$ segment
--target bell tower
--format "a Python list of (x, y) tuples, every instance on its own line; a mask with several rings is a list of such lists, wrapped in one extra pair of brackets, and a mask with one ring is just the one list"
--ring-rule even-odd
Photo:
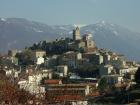
[(73, 30), (73, 39), (74, 41), (82, 39), (81, 38), (80, 33), (80, 29), (77, 25), (76, 29)]

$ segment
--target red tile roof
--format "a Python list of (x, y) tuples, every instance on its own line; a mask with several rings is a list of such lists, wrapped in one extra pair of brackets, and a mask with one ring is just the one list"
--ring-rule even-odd
[(60, 81), (62, 80), (44, 80), (44, 84), (60, 84)]
[(100, 93), (97, 91), (89, 94), (87, 95), (89, 96), (94, 96), (92, 97), (100, 96)]
[(62, 96), (57, 96), (55, 97), (55, 101), (60, 101), (61, 102), (66, 101), (70, 101), (74, 100), (72, 101), (84, 100), (84, 97), (83, 97), (79, 95), (60, 95)]

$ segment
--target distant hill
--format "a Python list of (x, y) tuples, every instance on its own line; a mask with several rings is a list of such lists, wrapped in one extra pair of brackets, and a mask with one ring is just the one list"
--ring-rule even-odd
[(45, 24), (41, 24), (36, 22), (29, 21), (25, 19), (17, 18), (9, 18), (5, 19), (1, 18), (0, 21), (0, 52), (5, 52), (9, 49), (16, 48), (21, 49), (25, 47), (25, 46), (29, 46), (33, 43), (37, 42), (41, 40), (48, 40), (52, 39), (51, 40), (55, 38), (55, 37), (60, 34), (58, 34), (56, 35), (57, 32), (54, 31), (54, 29), (51, 29), (53, 28)]
[[(22, 49), (26, 47), (24, 46), (30, 46), (34, 43), (36, 43), (43, 40), (50, 41), (57, 39), (55, 38), (66, 37), (72, 37), (72, 30), (76, 27), (73, 25), (57, 25), (53, 26), (37, 22), (31, 21), (21, 18), (0, 18), (0, 52), (4, 52), (3, 53), (8, 51), (8, 49), (15, 49), (13, 48)], [(110, 49), (114, 51), (118, 52), (127, 56), (128, 58), (140, 61), (140, 46), (139, 48), (140, 40), (140, 33), (134, 32), (131, 31), (125, 28), (115, 24), (109, 23), (103, 21), (95, 24), (85, 25), (81, 25), (81, 34), (87, 33), (89, 32), (93, 34), (93, 37), (96, 43), (99, 48), (105, 48)]]
[(140, 33), (130, 31), (130, 30), (115, 24), (113, 24), (107, 23), (103, 21), (104, 22), (101, 22), (94, 24), (89, 25), (81, 28), (81, 29), (83, 32), (83, 33), (87, 31), (93, 33), (94, 39), (96, 43), (99, 48), (105, 48), (110, 49), (116, 52), (118, 52), (125, 55), (126, 56), (131, 59), (137, 60), (140, 61), (140, 46), (139, 48), (140, 40)]

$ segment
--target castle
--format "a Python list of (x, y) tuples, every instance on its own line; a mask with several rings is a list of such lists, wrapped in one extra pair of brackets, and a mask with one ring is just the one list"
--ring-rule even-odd
[(96, 51), (97, 47), (96, 49), (96, 45), (94, 41), (93, 40), (92, 34), (88, 33), (84, 34), (81, 38), (80, 32), (80, 28), (78, 27), (76, 27), (73, 31), (73, 43), (70, 43), (69, 45), (70, 49), (79, 50), (85, 52), (92, 52)]

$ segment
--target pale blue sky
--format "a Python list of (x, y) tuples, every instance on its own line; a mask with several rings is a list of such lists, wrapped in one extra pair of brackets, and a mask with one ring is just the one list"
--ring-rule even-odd
[(55, 25), (64, 24), (92, 24), (103, 20), (109, 22), (118, 24), (126, 27), (134, 31), (140, 32), (140, 0), (0, 0), (0, 17), (15, 17), (26, 18), (30, 20), (37, 21), (45, 23), (52, 25), (57, 24)]

